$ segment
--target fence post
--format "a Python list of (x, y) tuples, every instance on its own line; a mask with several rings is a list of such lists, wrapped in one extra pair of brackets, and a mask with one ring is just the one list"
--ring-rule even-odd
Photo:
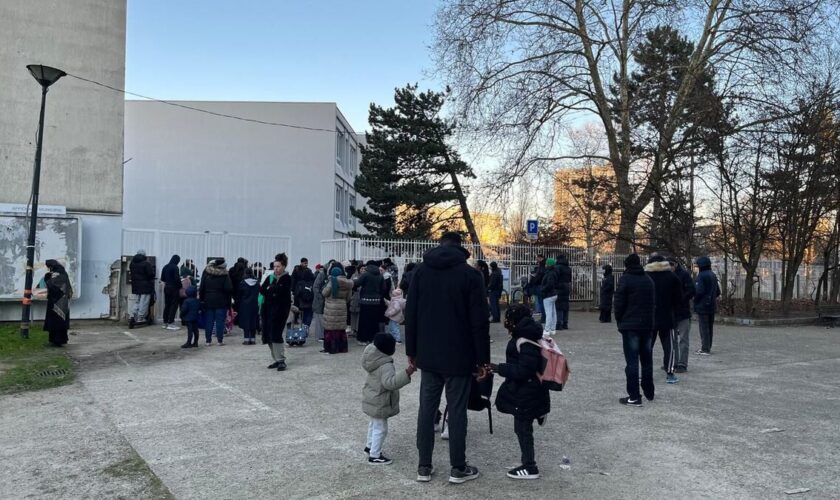
[(772, 297), (773, 301), (779, 300), (777, 298), (777, 275), (775, 271), (772, 274)]
[(592, 295), (590, 304), (592, 306), (590, 310), (594, 310), (597, 304), (597, 300), (599, 300), (599, 295), (600, 294), (596, 293), (598, 272), (598, 267), (597, 258), (591, 261), (592, 268), (591, 273), (592, 280), (591, 291)]

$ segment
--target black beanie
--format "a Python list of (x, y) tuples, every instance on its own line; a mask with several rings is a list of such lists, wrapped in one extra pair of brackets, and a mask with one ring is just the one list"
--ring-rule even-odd
[(375, 335), (373, 342), (377, 349), (384, 354), (390, 356), (394, 355), (396, 348), (396, 342), (394, 338), (389, 334), (380, 334)]
[(624, 263), (625, 267), (637, 267), (641, 265), (641, 261), (639, 256), (634, 253), (629, 255), (624, 259)]

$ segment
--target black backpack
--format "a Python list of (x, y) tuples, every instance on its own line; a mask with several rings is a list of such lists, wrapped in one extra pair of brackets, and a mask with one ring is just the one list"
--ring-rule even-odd
[(314, 300), (313, 283), (302, 283), (298, 285), (298, 290), (296, 291), (296, 295), (299, 301), (300, 306), (305, 308), (311, 306)]

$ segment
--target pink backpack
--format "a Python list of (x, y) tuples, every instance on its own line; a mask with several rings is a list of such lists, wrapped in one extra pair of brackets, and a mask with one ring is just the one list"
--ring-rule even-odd
[(549, 338), (542, 338), (539, 343), (523, 338), (519, 338), (516, 343), (517, 351), (520, 351), (521, 345), (526, 342), (539, 347), (543, 356), (545, 363), (542, 373), (538, 373), (538, 378), (549, 390), (562, 391), (563, 387), (569, 378), (570, 371), (567, 360), (557, 345)]

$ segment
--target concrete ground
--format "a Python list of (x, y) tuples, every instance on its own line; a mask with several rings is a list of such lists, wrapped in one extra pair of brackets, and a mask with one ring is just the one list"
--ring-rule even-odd
[[(794, 498), (840, 498), (840, 330), (815, 326), (788, 328), (718, 326), (712, 357), (691, 356), (689, 371), (676, 386), (665, 385), (663, 372), (656, 370), (657, 400), (640, 409), (619, 406), (624, 380), (620, 337), (612, 325), (600, 325), (594, 313), (572, 313), (571, 329), (557, 339), (571, 361), (572, 375), (566, 390), (552, 394), (552, 412), (546, 427), (536, 428), (537, 456), (543, 479), (520, 483), (505, 477), (506, 468), (520, 464), (511, 416), (494, 413), (495, 434), (489, 435), (486, 414), (470, 412), (467, 459), (481, 470), (482, 478), (463, 485), (448, 485), (447, 441), (438, 441), (435, 456), (436, 476), (430, 484), (415, 483), (417, 457), (414, 442), (419, 376), (402, 392), (402, 413), (390, 421), (385, 453), (394, 460), (393, 466), (368, 466), (363, 451), (368, 419), (360, 411), (360, 394), (365, 375), (360, 366), (361, 347), (352, 343), (349, 355), (321, 355), (318, 342), (288, 350), (289, 370), (282, 373), (265, 369), (270, 361), (267, 346), (241, 346), (241, 336), (232, 337), (227, 346), (180, 350), (185, 332), (172, 333), (153, 327), (128, 331), (109, 323), (78, 324), (67, 351), (80, 363), (78, 381), (74, 386), (0, 398), (0, 498), (324, 498), (578, 498), (787, 498), (786, 491), (809, 488)], [(497, 325), (492, 331), (494, 360), (502, 361), (507, 335)], [(396, 355), (397, 367), (405, 367), (405, 355)], [(571, 458), (571, 467), (562, 468), (562, 456)], [(655, 346), (655, 360), (661, 360), (661, 347)], [(692, 342), (700, 341), (694, 324)]]

